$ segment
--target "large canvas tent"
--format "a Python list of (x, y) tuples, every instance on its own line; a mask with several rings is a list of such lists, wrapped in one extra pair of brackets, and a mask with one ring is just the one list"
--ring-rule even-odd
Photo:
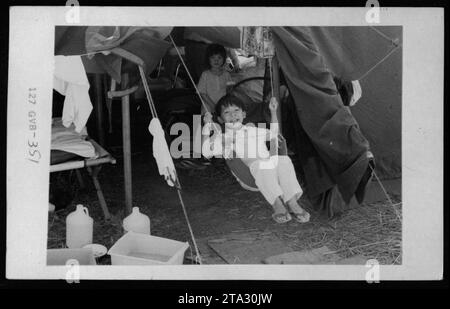
[[(296, 135), (303, 173), (311, 195), (319, 198), (319, 205), (327, 204), (329, 214), (333, 214), (333, 195), (338, 194), (347, 203), (361, 188), (361, 181), (368, 170), (369, 161), (365, 153), (370, 149), (375, 157), (377, 174), (385, 178), (400, 177), (401, 171), (401, 49), (394, 52), (372, 71), (372, 67), (392, 50), (401, 44), (401, 27), (272, 27), (277, 60), (281, 71), (292, 96), (294, 117), (299, 125), (293, 127), (303, 134)], [(166, 36), (172, 32), (176, 42), (182, 44), (184, 37), (194, 34), (205, 39), (232, 48), (240, 48), (241, 31), (236, 27), (186, 27), (181, 31), (167, 27), (56, 27), (55, 40), (55, 55), (89, 55), (85, 63), (88, 71), (94, 67), (100, 68), (121, 83), (121, 88), (125, 89), (140, 81), (137, 66), (114, 54), (100, 53), (118, 47), (135, 55), (144, 61), (146, 72), (151, 72), (171, 45)], [(334, 75), (350, 80), (361, 79), (363, 96), (356, 106), (350, 109), (344, 105), (333, 80)], [(121, 78), (126, 72), (130, 79), (124, 82)]]

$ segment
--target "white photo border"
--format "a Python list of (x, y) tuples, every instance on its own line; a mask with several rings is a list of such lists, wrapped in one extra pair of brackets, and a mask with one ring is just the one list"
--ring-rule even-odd
[[(79, 7), (79, 23), (69, 24), (66, 19), (69, 8), (65, 7), (10, 7), (10, 16), (7, 146), (7, 235), (6, 276), (10, 279), (66, 279), (67, 267), (46, 265), (51, 117), (55, 25), (186, 26), (243, 26), (250, 25), (293, 26), (370, 26), (365, 19), (368, 8), (309, 8), (287, 7), (283, 8), (183, 7)], [(381, 8), (379, 26), (403, 26), (402, 131), (402, 157), (403, 247), (402, 266), (380, 266), (380, 280), (437, 280), (443, 277), (443, 93), (444, 71), (444, 10), (439, 8)], [(187, 280), (215, 279), (222, 280), (365, 280), (368, 269), (364, 266), (306, 265), (200, 265), (160, 266), (99, 266), (80, 266), (80, 279)], [(36, 112), (37, 138), (42, 156), (38, 164), (27, 160), (30, 111)], [(27, 101), (32, 88), (36, 88), (37, 102), (33, 105)]]

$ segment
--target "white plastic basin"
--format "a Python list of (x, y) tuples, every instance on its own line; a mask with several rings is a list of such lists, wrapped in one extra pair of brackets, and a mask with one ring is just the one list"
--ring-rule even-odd
[(130, 231), (120, 238), (110, 249), (108, 253), (111, 257), (111, 265), (172, 265), (183, 264), (185, 250), (189, 247), (189, 242), (182, 242), (150, 235), (146, 234), (135, 233)]

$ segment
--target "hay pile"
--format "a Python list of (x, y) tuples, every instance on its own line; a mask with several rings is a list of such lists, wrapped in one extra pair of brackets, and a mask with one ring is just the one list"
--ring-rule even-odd
[[(392, 206), (387, 202), (370, 205), (351, 211), (345, 216), (336, 222), (336, 227), (340, 232), (333, 238), (335, 242), (339, 239), (337, 251), (346, 257), (356, 254), (360, 254), (368, 258), (377, 259), (381, 265), (401, 264), (402, 248), (402, 224)], [(401, 203), (397, 202), (395, 206), (401, 217)]]
[(396, 212), (388, 201), (370, 204), (347, 211), (341, 217), (331, 221), (315, 220), (311, 222), (312, 227), (307, 230), (300, 231), (295, 235), (289, 235), (290, 239), (297, 238), (294, 245), (297, 250), (309, 250), (326, 246), (330, 249), (329, 254), (335, 253), (344, 259), (356, 255), (361, 255), (369, 259), (377, 259), (380, 265), (398, 265), (402, 263), (402, 224), (397, 215), (397, 213), (401, 216), (401, 202), (397, 200), (393, 200)]

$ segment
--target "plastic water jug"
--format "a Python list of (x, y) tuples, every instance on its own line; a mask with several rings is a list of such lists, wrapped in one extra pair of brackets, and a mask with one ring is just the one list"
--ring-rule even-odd
[(123, 220), (123, 227), (125, 231), (126, 232), (131, 231), (136, 233), (149, 234), (150, 234), (150, 220), (148, 216), (140, 212), (138, 207), (133, 207), (132, 212), (132, 213)]
[(82, 205), (77, 205), (76, 210), (68, 215), (66, 219), (66, 243), (68, 248), (81, 248), (86, 245), (92, 243), (93, 235), (93, 219), (89, 215), (88, 209)]

